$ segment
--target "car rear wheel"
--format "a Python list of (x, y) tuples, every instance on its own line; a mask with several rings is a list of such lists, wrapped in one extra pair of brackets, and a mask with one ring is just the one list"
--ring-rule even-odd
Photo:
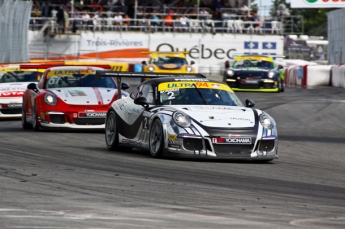
[(41, 131), (42, 129), (42, 128), (38, 120), (38, 114), (37, 110), (36, 101), (33, 108), (32, 121), (32, 127), (34, 131)]
[(22, 116), (21, 120), (23, 129), (30, 129), (31, 127), (31, 126), (28, 122), (27, 124), (26, 116), (26, 112), (24, 104), (24, 101), (23, 103), (22, 112)]
[(110, 111), (107, 116), (105, 124), (105, 138), (106, 144), (108, 149), (113, 151), (117, 150), (124, 151), (129, 151), (133, 148), (129, 147), (125, 147), (123, 146), (121, 147), (119, 146), (118, 127), (117, 119), (116, 115), (114, 111)]
[(284, 83), (282, 79), (280, 77), (279, 82), (279, 92), (284, 92)]
[(151, 155), (156, 158), (161, 158), (163, 155), (164, 142), (163, 127), (161, 122), (159, 119), (155, 119), (151, 127), (150, 134), (149, 143), (149, 147)]

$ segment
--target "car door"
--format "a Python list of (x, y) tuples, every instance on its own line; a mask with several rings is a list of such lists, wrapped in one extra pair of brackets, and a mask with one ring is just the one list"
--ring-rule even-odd
[[(129, 105), (127, 111), (127, 112), (129, 123), (131, 123), (133, 127), (137, 132), (133, 142), (134, 144), (138, 144), (138, 142), (141, 142), (146, 141), (144, 140), (148, 138), (149, 119), (150, 115), (148, 114), (149, 112), (144, 107), (140, 105), (135, 104), (133, 99), (133, 104)], [(133, 97), (145, 97), (149, 103), (150, 104), (154, 104), (153, 88), (151, 84), (143, 84), (139, 89), (138, 87), (138, 91), (135, 96), (135, 94), (131, 95), (134, 100), (136, 98)]]

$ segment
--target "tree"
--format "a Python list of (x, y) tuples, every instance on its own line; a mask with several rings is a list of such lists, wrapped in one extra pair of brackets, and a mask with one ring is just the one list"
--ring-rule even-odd
[[(313, 36), (322, 36), (327, 37), (327, 13), (336, 9), (332, 8), (307, 8), (303, 9), (297, 8), (290, 8), (290, 4), (286, 3), (286, 0), (271, 0), (272, 5), (270, 11), (270, 16), (274, 17), (277, 16), (277, 12), (279, 4), (285, 4), (287, 8), (290, 12), (291, 17), (292, 15), (293, 21), (294, 31), (298, 33), (302, 33), (306, 35)], [(261, 0), (254, 0), (255, 4)]]

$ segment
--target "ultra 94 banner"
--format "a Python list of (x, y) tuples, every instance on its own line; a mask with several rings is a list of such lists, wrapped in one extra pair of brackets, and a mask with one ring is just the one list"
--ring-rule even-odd
[(291, 8), (341, 8), (345, 7), (345, 0), (290, 0), (291, 2)]

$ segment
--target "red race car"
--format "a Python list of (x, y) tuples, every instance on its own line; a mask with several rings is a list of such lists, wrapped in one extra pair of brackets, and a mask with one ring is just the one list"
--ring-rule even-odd
[[(106, 113), (112, 103), (117, 99), (118, 87), (115, 79), (111, 77), (96, 77), (96, 70), (106, 70), (106, 68), (82, 66), (62, 66), (47, 68), (38, 83), (32, 83), (28, 85), (23, 95), (22, 118), (22, 125), (24, 129), (33, 128), (36, 132), (48, 128), (63, 128), (86, 129), (104, 129)], [(123, 91), (129, 88), (129, 84), (125, 83), (121, 83), (122, 97), (128, 96), (128, 92)]]

